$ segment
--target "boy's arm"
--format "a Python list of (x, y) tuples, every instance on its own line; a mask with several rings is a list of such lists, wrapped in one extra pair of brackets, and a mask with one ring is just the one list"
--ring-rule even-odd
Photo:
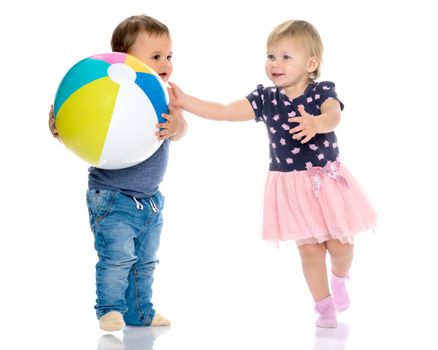
[(173, 141), (177, 141), (181, 139), (186, 135), (188, 127), (187, 123), (183, 115), (183, 112), (181, 108), (175, 109), (172, 106), (170, 109), (178, 124), (177, 125), (174, 134), (169, 138)]
[(177, 86), (173, 83), (169, 83), (172, 87), (170, 92), (172, 104), (179, 106), (191, 113), (207, 119), (215, 120), (236, 121), (248, 121), (254, 119), (255, 115), (250, 102), (245, 98), (238, 100), (226, 105), (220, 103), (203, 100), (186, 94)]
[(52, 104), (49, 114), (49, 129), (53, 137), (55, 137), (58, 141), (62, 142), (62, 141), (57, 130), (55, 126), (54, 115), (54, 108)]
[(162, 114), (162, 116), (167, 122), (157, 124), (157, 128), (160, 129), (155, 133), (159, 140), (169, 139), (173, 141), (179, 140), (185, 136), (188, 127), (181, 108), (176, 108), (169, 104), (169, 114)]

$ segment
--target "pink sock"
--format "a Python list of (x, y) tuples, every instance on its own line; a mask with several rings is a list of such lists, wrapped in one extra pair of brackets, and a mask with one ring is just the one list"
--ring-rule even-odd
[(350, 301), (348, 293), (346, 289), (345, 283), (349, 276), (349, 275), (342, 277), (335, 276), (332, 272), (331, 277), (331, 288), (335, 305), (338, 312), (341, 312), (347, 310), (350, 304)]
[(315, 311), (320, 315), (316, 322), (316, 327), (329, 328), (333, 328), (337, 327), (336, 308), (333, 300), (331, 295), (321, 300), (316, 301), (315, 307)]

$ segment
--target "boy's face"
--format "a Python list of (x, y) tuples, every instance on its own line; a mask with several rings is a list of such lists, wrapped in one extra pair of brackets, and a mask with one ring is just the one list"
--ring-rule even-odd
[(170, 37), (164, 34), (160, 36), (152, 36), (145, 32), (138, 33), (138, 35), (134, 44), (127, 53), (139, 59), (157, 72), (164, 82), (167, 82), (170, 78), (173, 69), (171, 60), (172, 58), (172, 42)]

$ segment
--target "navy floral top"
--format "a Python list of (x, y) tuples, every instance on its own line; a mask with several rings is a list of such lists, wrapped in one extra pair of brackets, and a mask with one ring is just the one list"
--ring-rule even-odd
[(302, 104), (307, 113), (316, 116), (321, 114), (320, 107), (327, 99), (335, 99), (339, 101), (343, 110), (343, 104), (339, 100), (335, 91), (335, 83), (325, 81), (323, 82), (311, 82), (306, 89), (304, 94), (291, 101), (284, 92), (282, 88), (257, 86), (257, 89), (250, 93), (247, 97), (254, 111), (256, 121), (262, 121), (266, 125), (270, 143), (270, 170), (284, 172), (305, 170), (313, 166), (324, 167), (328, 161), (335, 161), (340, 157), (335, 133), (316, 134), (312, 139), (305, 144), (301, 144), (300, 140), (294, 140), (288, 131), (299, 124), (288, 122), (288, 118), (299, 116), (298, 106)]

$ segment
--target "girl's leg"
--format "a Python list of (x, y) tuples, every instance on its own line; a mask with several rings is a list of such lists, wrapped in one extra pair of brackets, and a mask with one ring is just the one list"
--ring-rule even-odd
[(333, 274), (339, 277), (344, 277), (348, 275), (352, 263), (353, 257), (353, 244), (343, 244), (338, 240), (331, 240), (325, 242), (328, 251), (330, 256), (332, 269)]
[(310, 291), (314, 300), (321, 300), (330, 295), (328, 284), (326, 262), (326, 253), (327, 249), (325, 244), (306, 244), (298, 247), (299, 252), (301, 257), (303, 273)]
[(346, 279), (348, 279), (353, 257), (353, 245), (347, 244), (343, 244), (338, 240), (332, 240), (325, 242), (331, 259), (332, 268), (331, 283), (331, 287), (335, 304), (338, 311), (344, 311), (349, 307), (350, 301), (348, 293), (345, 286)]
[(315, 301), (315, 310), (320, 316), (316, 322), (317, 327), (331, 328), (337, 326), (336, 311), (334, 303), (329, 290), (327, 277), (326, 260), (326, 248), (325, 244), (307, 244), (298, 247), (302, 262), (302, 269), (310, 291)]

